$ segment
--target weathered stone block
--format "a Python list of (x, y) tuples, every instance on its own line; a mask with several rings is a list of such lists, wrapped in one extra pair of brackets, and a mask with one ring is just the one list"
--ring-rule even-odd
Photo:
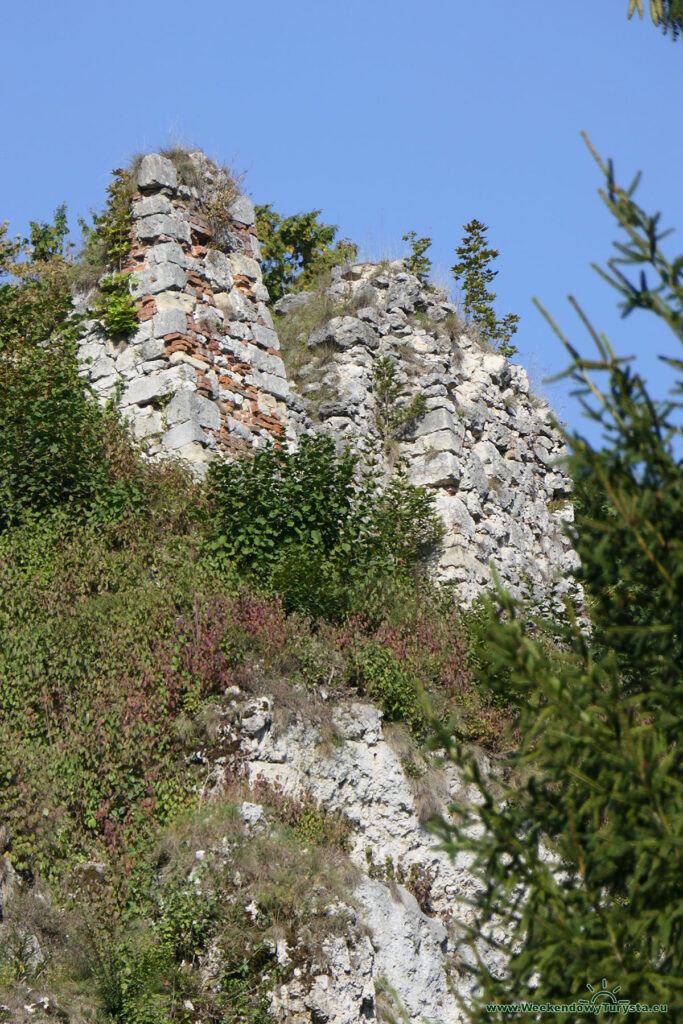
[(159, 154), (148, 154), (142, 159), (138, 173), (138, 185), (141, 190), (151, 190), (166, 187), (176, 189), (178, 182), (177, 174), (174, 164), (168, 159), (163, 157)]
[(242, 439), (249, 441), (253, 440), (253, 433), (247, 428), (245, 424), (237, 420), (230, 416), (226, 416), (225, 420), (225, 424), (230, 433)]
[(180, 309), (192, 314), (197, 304), (196, 298), (192, 295), (177, 290), (175, 291), (163, 291), (155, 295), (155, 301), (157, 312), (162, 312), (171, 309)]
[(125, 389), (122, 399), (122, 405), (136, 405), (143, 406), (160, 399), (183, 387), (183, 384), (196, 383), (196, 372), (190, 366), (179, 366), (132, 380)]
[(189, 421), (177, 425), (168, 430), (161, 438), (161, 444), (166, 450), (175, 451), (182, 448), (186, 445), (195, 442), (208, 446), (212, 439), (207, 435), (203, 431), (195, 421)]
[(209, 250), (206, 255), (204, 262), (204, 268), (207, 278), (218, 286), (222, 290), (229, 291), (233, 286), (233, 276), (230, 262), (227, 256), (223, 253), (216, 250)]
[(171, 289), (185, 289), (187, 281), (186, 274), (181, 267), (173, 263), (163, 263), (135, 274), (131, 286), (131, 291), (134, 296), (138, 297), (149, 294), (154, 294)]
[(457, 483), (460, 479), (461, 471), (458, 459), (449, 452), (434, 452), (415, 459), (414, 463), (410, 468), (409, 476), (411, 483), (420, 486), (440, 486)]
[(164, 341), (158, 338), (152, 338), (142, 344), (140, 352), (143, 359), (146, 360), (154, 360), (165, 354), (166, 347)]
[(261, 280), (261, 270), (257, 261), (239, 253), (233, 253), (228, 258), (232, 274), (244, 276), (252, 280)]
[(314, 348), (320, 343), (331, 342), (341, 349), (346, 349), (360, 344), (374, 351), (379, 345), (379, 338), (376, 332), (367, 324), (362, 322), (351, 316), (333, 317), (326, 326), (312, 332), (307, 344), (309, 348)]
[[(286, 380), (273, 374), (254, 370), (251, 375), (251, 381), (257, 388), (261, 388), (285, 400), (289, 392), (289, 387)], [(249, 382), (249, 376), (245, 379)]]
[(166, 242), (150, 247), (147, 251), (147, 260), (150, 265), (159, 263), (162, 264), (167, 262), (174, 263), (185, 269), (189, 261), (179, 243), (175, 242)]
[(150, 410), (148, 413), (135, 416), (133, 420), (133, 428), (134, 436), (138, 439), (143, 439), (161, 432), (163, 428), (162, 418), (160, 412), (156, 410)]
[(221, 429), (220, 412), (217, 406), (210, 400), (194, 392), (188, 390), (184, 390), (175, 394), (171, 400), (166, 410), (167, 422), (169, 426), (186, 421), (193, 421), (202, 426), (216, 430)]
[(459, 432), (454, 429), (444, 429), (423, 436), (422, 441), (426, 449), (430, 448), (435, 451), (449, 451), (456, 455), (461, 453), (463, 441), (463, 431)]
[(276, 332), (271, 328), (255, 323), (252, 328), (254, 338), (258, 344), (264, 348), (279, 348), (279, 342)]
[(137, 231), (139, 240), (143, 242), (164, 236), (180, 241), (190, 242), (191, 238), (190, 229), (188, 223), (179, 217), (161, 214), (156, 214), (140, 219), (137, 223)]
[(246, 226), (252, 226), (255, 222), (255, 216), (253, 206), (250, 199), (245, 196), (239, 196), (235, 201), (230, 208), (230, 214), (233, 220)]
[(187, 315), (183, 309), (167, 309), (155, 315), (153, 319), (153, 333), (156, 338), (161, 338), (171, 334), (178, 333), (182, 334), (186, 333), (188, 328), (187, 319)]
[(264, 351), (252, 345), (247, 347), (247, 357), (253, 367), (258, 370), (285, 379), (286, 373), (283, 361), (280, 357)]
[(115, 363), (110, 357), (102, 355), (90, 366), (89, 373), (89, 377), (93, 382), (105, 377), (109, 376), (115, 373)]
[(156, 214), (169, 214), (173, 212), (173, 206), (167, 197), (163, 195), (154, 195), (140, 200), (132, 205), (131, 212), (133, 219), (138, 219)]
[(478, 492), (480, 496), (485, 496), (488, 492), (488, 480), (486, 472), (480, 459), (476, 455), (471, 454), (465, 465), (462, 475), (461, 485), (463, 489), (474, 490)]
[(82, 364), (92, 364), (101, 357), (105, 355), (105, 346), (103, 342), (90, 341), (80, 345), (78, 352), (79, 360)]

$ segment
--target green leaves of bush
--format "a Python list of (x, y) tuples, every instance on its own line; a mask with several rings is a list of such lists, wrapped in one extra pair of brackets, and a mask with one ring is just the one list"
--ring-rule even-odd
[(252, 459), (213, 465), (209, 473), (210, 535), (208, 547), (215, 559), (232, 562), (263, 583), (282, 593), (286, 608), (341, 619), (362, 599), (362, 593), (381, 577), (408, 573), (416, 564), (424, 549), (438, 540), (441, 530), (431, 497), (421, 489), (410, 486), (402, 475), (395, 476), (383, 490), (373, 468), (348, 451), (338, 455), (331, 437), (303, 437), (299, 451), (289, 452), (271, 446), (257, 451)]
[(70, 345), (61, 343), (50, 347), (26, 348), (0, 360), (0, 531), (30, 512), (39, 514), (62, 506), (81, 513), (94, 508), (101, 497), (114, 515), (125, 506), (130, 496), (128, 484), (120, 477), (117, 485), (114, 461), (117, 442), (123, 450), (127, 445), (114, 414), (103, 410), (86, 391), (84, 383), (78, 374), (74, 351)]
[(283, 218), (269, 204), (255, 206), (257, 231), (262, 250), (263, 281), (268, 289), (271, 301), (274, 302), (286, 293), (304, 288), (332, 267), (355, 259), (359, 248), (348, 239), (342, 239), (333, 245), (337, 227), (318, 220), (320, 209)]

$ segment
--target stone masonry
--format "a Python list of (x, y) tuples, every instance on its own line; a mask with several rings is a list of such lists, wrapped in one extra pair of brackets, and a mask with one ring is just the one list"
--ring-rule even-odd
[[(232, 206), (230, 228), (221, 240), (221, 249), (212, 246), (213, 231), (199, 201), (197, 189), (182, 184), (172, 161), (153, 153), (143, 158), (137, 176), (138, 191), (132, 199), (133, 235), (131, 251), (124, 272), (131, 274), (131, 289), (138, 302), (140, 327), (127, 342), (106, 337), (98, 321), (90, 321), (79, 351), (83, 372), (103, 401), (115, 397), (136, 438), (144, 443), (148, 456), (176, 455), (192, 463), (199, 476), (214, 455), (235, 456), (268, 436), (283, 441), (287, 436), (289, 388), (262, 281), (252, 203), (241, 195)], [(219, 171), (200, 153), (190, 154), (208, 183)]]

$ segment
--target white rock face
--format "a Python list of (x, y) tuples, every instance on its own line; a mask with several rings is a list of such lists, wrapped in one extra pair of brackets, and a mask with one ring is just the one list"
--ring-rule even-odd
[[(397, 405), (405, 407), (418, 395), (424, 399), (424, 412), (395, 433), (391, 443), (406, 460), (409, 481), (434, 491), (446, 528), (443, 546), (433, 563), (437, 579), (453, 585), (457, 599), (467, 604), (491, 584), (490, 563), (513, 594), (532, 596), (537, 604), (579, 589), (572, 580), (579, 562), (563, 529), (570, 506), (571, 483), (562, 466), (566, 453), (547, 404), (531, 395), (526, 372), (498, 353), (487, 350), (469, 336), (444, 292), (422, 285), (398, 260), (382, 272), (371, 263), (336, 269), (325, 296), (357, 311), (332, 318), (307, 338), (313, 361), (319, 351), (326, 374), (299, 371), (300, 386), (317, 430), (328, 432), (341, 442), (354, 444), (379, 436), (376, 380), (373, 371), (378, 359), (390, 359), (402, 392)], [(282, 314), (296, 316), (301, 297), (284, 296), (275, 306)]]
[[(375, 1018), (377, 991), (392, 992), (412, 1021), (457, 1024), (465, 1019), (452, 987), (465, 1003), (472, 997), (474, 952), (459, 949), (464, 924), (470, 922), (470, 910), (463, 901), (474, 896), (477, 883), (469, 871), (469, 855), (462, 855), (454, 862), (435, 846), (436, 841), (420, 819), (420, 800), (395, 751), (383, 735), (381, 710), (358, 702), (337, 707), (334, 718), (341, 740), (324, 754), (316, 731), (305, 721), (295, 721), (279, 733), (273, 724), (272, 701), (262, 698), (246, 705), (242, 711), (241, 739), (249, 781), (266, 780), (291, 796), (305, 793), (329, 812), (343, 813), (353, 824), (350, 857), (363, 874), (352, 895), (357, 922), (367, 933), (365, 940), (349, 949), (349, 936), (328, 946), (329, 959), (310, 989), (300, 979), (278, 990), (275, 1002), (280, 1020), (301, 1023), (320, 1019), (338, 1024)], [(411, 868), (432, 877), (430, 917), (423, 913), (413, 895), (403, 886), (368, 877), (369, 863), (381, 868), (388, 860), (408, 878)], [(428, 809), (432, 813), (451, 799), (476, 798), (475, 792), (464, 793), (459, 773), (452, 767), (435, 778), (435, 793)], [(502, 972), (503, 963), (486, 951), (489, 969)]]

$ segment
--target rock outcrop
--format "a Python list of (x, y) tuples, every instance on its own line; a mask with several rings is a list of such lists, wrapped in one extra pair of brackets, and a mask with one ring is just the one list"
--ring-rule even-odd
[[(569, 590), (579, 561), (563, 529), (572, 520), (571, 483), (562, 466), (565, 450), (548, 404), (532, 395), (525, 370), (480, 344), (470, 335), (443, 291), (424, 285), (398, 261), (383, 266), (364, 264), (333, 270), (330, 286), (316, 296), (288, 296), (276, 303), (277, 325), (295, 334), (297, 320), (307, 322), (302, 313), (324, 299), (338, 308), (304, 340), (310, 357), (300, 367), (295, 379), (316, 429), (327, 431), (339, 440), (355, 444), (366, 438), (379, 439), (392, 459), (403, 458), (411, 482), (432, 489), (447, 531), (435, 567), (437, 579), (453, 584), (457, 598), (468, 603), (491, 583), (491, 561), (507, 588), (541, 601)], [(379, 371), (388, 359), (401, 394), (392, 410)], [(420, 414), (401, 424), (401, 414), (418, 398)]]
[[(311, 800), (333, 818), (341, 816), (349, 823), (348, 854), (357, 870), (357, 878), (344, 903), (328, 908), (331, 914), (343, 912), (347, 921), (342, 935), (331, 929), (316, 958), (298, 967), (287, 982), (275, 987), (271, 1000), (275, 1019), (290, 1024), (308, 1024), (312, 1021), (347, 1024), (384, 1019), (382, 1003), (398, 1017), (404, 1012), (410, 1021), (434, 1024), (460, 1024), (467, 1019), (463, 1007), (472, 1004), (477, 954), (466, 941), (466, 925), (472, 923), (471, 901), (477, 891), (469, 853), (454, 860), (437, 848), (425, 822), (428, 816), (447, 812), (447, 804), (477, 801), (477, 790), (465, 786), (456, 767), (423, 766), (425, 774), (419, 781), (406, 775), (398, 750), (384, 731), (381, 711), (372, 705), (346, 700), (334, 701), (327, 711), (335, 732), (335, 743), (326, 742), (320, 723), (308, 717), (304, 700), (298, 713), (284, 713), (271, 696), (249, 698), (235, 690), (223, 729), (225, 742), (236, 751), (254, 793), (276, 792), (290, 798)], [(269, 828), (259, 804), (243, 804), (242, 814), (258, 831)], [(483, 946), (476, 951), (493, 973), (501, 974), (505, 965), (500, 955)], [(278, 955), (285, 964), (296, 950), (283, 942), (278, 945)], [(221, 767), (215, 774), (216, 792), (222, 791)], [(482, 757), (481, 768), (488, 773), (492, 766)]]

